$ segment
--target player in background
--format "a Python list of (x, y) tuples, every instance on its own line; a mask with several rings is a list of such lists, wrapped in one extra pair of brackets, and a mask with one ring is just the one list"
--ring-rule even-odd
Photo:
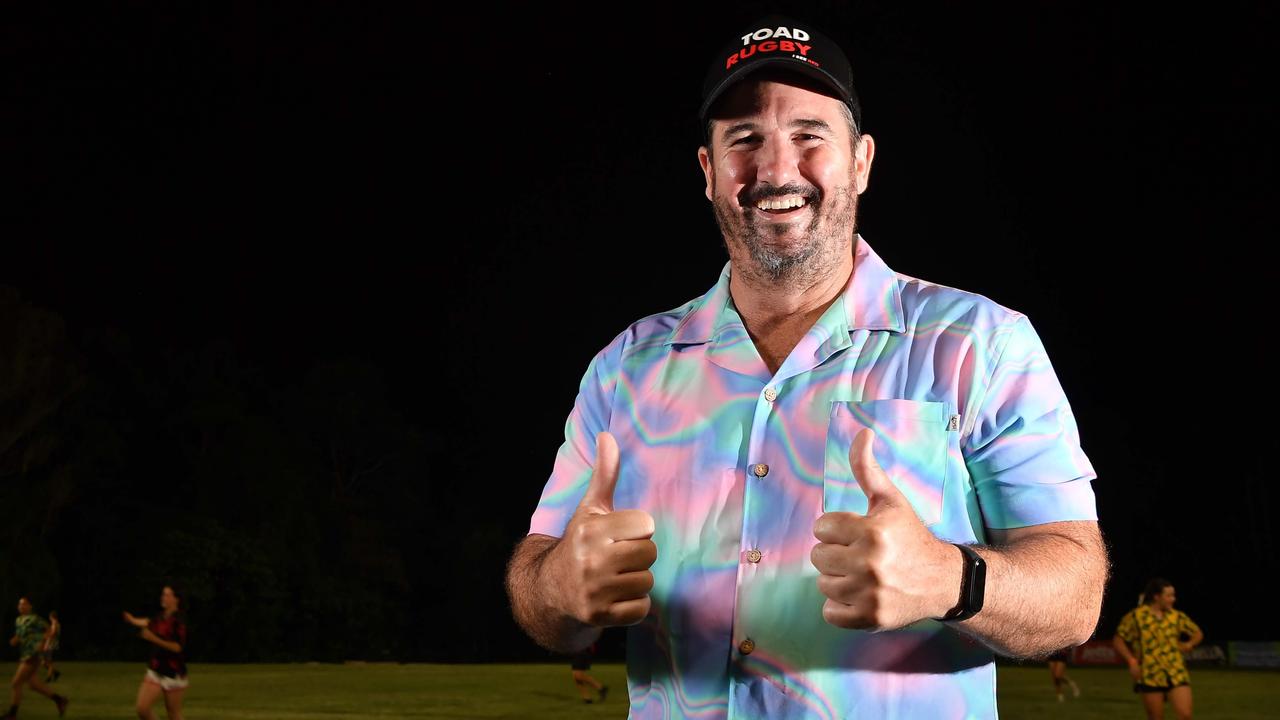
[(9, 640), (10, 645), (18, 648), (19, 654), (18, 666), (11, 683), (11, 696), (10, 705), (5, 715), (0, 716), (0, 720), (15, 720), (21, 703), (23, 687), (28, 685), (35, 691), (53, 701), (60, 717), (64, 715), (68, 702), (66, 698), (52, 691), (36, 674), (39, 663), (40, 651), (48, 626), (44, 619), (34, 613), (32, 604), (26, 596), (19, 598), (17, 607), (18, 615), (15, 621), (15, 635)]
[(171, 586), (164, 586), (160, 600), (162, 612), (149, 619), (136, 617), (127, 612), (123, 613), (124, 620), (140, 630), (139, 637), (154, 645), (145, 676), (138, 690), (136, 701), (136, 710), (140, 720), (157, 720), (150, 708), (163, 693), (168, 720), (182, 720), (182, 700), (189, 683), (185, 661), (185, 649), (187, 642), (187, 629), (181, 608), (183, 595)]
[(1064, 686), (1070, 686), (1073, 697), (1078, 698), (1081, 693), (1076, 683), (1067, 676), (1066, 668), (1071, 652), (1071, 648), (1065, 648), (1049, 656), (1048, 664), (1058, 701), (1064, 703)]
[(45, 671), (45, 683), (57, 682), (61, 674), (56, 668), (53, 659), (53, 654), (60, 646), (61, 625), (56, 611), (50, 611), (48, 615), (48, 626), (41, 649), (40, 655), (42, 666)]
[[(1143, 596), (1144, 602), (1121, 619), (1113, 643), (1116, 650), (1128, 664), (1130, 673), (1134, 680), (1134, 692), (1141, 695), (1148, 718), (1155, 720), (1163, 718), (1166, 699), (1171, 704), (1178, 720), (1189, 720), (1192, 716), (1192, 695), (1188, 673), (1183, 656), (1203, 640), (1203, 632), (1185, 613), (1172, 609), (1176, 599), (1175, 589), (1169, 581), (1156, 577), (1147, 583)], [(1189, 637), (1187, 641), (1180, 640), (1183, 635)]]
[(594, 688), (598, 693), (600, 703), (605, 700), (608, 692), (608, 686), (603, 684), (588, 673), (597, 645), (594, 643), (572, 656), (571, 667), (573, 680), (578, 689), (584, 703), (589, 704), (593, 702), (588, 687)]

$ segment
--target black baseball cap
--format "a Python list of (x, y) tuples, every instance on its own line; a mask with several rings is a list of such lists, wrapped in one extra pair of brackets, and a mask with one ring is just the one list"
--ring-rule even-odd
[(792, 70), (818, 81), (849, 106), (857, 130), (861, 133), (862, 125), (861, 109), (853, 86), (851, 66), (839, 45), (818, 31), (810, 24), (779, 15), (771, 15), (755, 22), (734, 37), (712, 61), (703, 84), (703, 99), (699, 112), (700, 121), (705, 125), (711, 105), (730, 87), (752, 73), (765, 67)]

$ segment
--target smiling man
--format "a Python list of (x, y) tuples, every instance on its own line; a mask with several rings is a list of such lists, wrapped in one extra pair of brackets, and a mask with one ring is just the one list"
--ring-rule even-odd
[(994, 651), (1028, 658), (1085, 641), (1097, 620), (1107, 568), (1090, 481), (1096, 476), (1079, 443), (1075, 420), (1038, 337), (1025, 316), (978, 295), (932, 284), (891, 270), (856, 231), (857, 199), (867, 188), (876, 144), (863, 130), (850, 67), (839, 47), (806, 24), (775, 16), (735, 34), (706, 77), (701, 116), (707, 135), (697, 155), (730, 261), (707, 294), (629, 325), (590, 361), (565, 428), (566, 434), (526, 536), (513, 553), (507, 580), (515, 618), (538, 643), (565, 652), (587, 646), (608, 626), (626, 626), (632, 718), (983, 718), (996, 716)]

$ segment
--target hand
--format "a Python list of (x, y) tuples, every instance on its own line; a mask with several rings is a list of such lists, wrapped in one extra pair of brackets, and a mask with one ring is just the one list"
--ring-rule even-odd
[(122, 614), (124, 619), (127, 623), (136, 625), (137, 619), (125, 610)]
[(142, 628), (139, 633), (139, 637), (145, 640), (151, 641), (158, 640), (158, 636), (157, 636), (148, 628)]
[(1179, 651), (1184, 655), (1190, 653), (1194, 646), (1189, 642), (1178, 642), (1177, 645)]
[(1142, 678), (1141, 667), (1140, 662), (1135, 658), (1131, 658), (1128, 662), (1129, 672), (1135, 682), (1141, 682)]
[(19, 644), (19, 640), (17, 636), (14, 636), (10, 638), (9, 643), (11, 646), (16, 646)]
[(874, 432), (865, 428), (855, 437), (849, 455), (854, 476), (869, 499), (866, 516), (851, 512), (826, 512), (814, 524), (814, 534), (819, 542), (811, 551), (811, 561), (820, 574), (816, 582), (824, 596), (823, 618), (834, 626), (851, 629), (886, 630), (899, 628), (925, 618), (940, 617), (958, 603), (964, 555), (956, 548), (936, 538), (922, 524), (909, 503), (878, 464), (873, 455)]
[(600, 627), (636, 624), (643, 620), (650, 610), (649, 590), (653, 587), (653, 576), (649, 569), (657, 558), (657, 549), (651, 538), (655, 530), (654, 517), (641, 510), (613, 510), (613, 498), (618, 476), (619, 452), (615, 439), (607, 431), (597, 434), (596, 458), (587, 490), (565, 530), (563, 538), (553, 547), (543, 564), (545, 582), (559, 590), (557, 606), (568, 615), (587, 625)]

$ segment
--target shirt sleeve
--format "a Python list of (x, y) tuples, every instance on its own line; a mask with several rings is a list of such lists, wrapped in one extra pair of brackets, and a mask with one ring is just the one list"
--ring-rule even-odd
[(1189, 636), (1193, 636), (1197, 633), (1201, 633), (1202, 632), (1198, 625), (1192, 621), (1188, 615), (1182, 612), (1180, 618), (1179, 632), (1188, 634)]
[(963, 441), (962, 450), (988, 527), (1006, 529), (1069, 520), (1097, 520), (1095, 497), (1089, 481), (1097, 476), (1081, 447), (1075, 418), (1041, 341), (1027, 318), (1020, 314), (999, 330), (993, 343), (995, 358), (969, 435)]
[(1136, 649), (1138, 637), (1136, 620), (1134, 612), (1130, 611), (1121, 620), (1117, 627), (1116, 634), (1129, 645), (1132, 649)]
[(580, 382), (577, 396), (564, 428), (565, 438), (556, 455), (551, 475), (545, 485), (538, 505), (532, 517), (529, 533), (560, 537), (584, 494), (592, 472), (596, 449), (596, 434), (608, 429), (612, 411), (612, 401), (620, 364), (624, 334), (620, 334), (608, 345), (597, 353), (590, 362)]

